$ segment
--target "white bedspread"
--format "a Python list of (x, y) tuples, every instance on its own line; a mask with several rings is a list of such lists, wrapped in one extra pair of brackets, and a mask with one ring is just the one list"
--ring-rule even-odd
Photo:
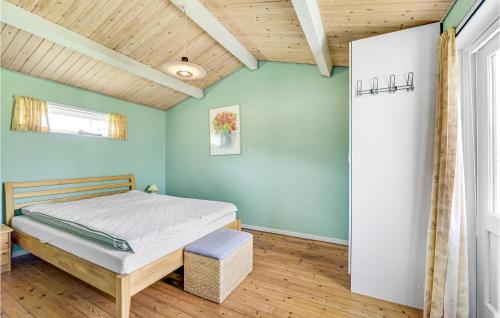
[(41, 213), (45, 215), (105, 233), (111, 236), (127, 241), (133, 251), (137, 253), (146, 248), (150, 248), (164, 243), (177, 234), (193, 228), (199, 228), (238, 210), (234, 204), (215, 201), (182, 198), (157, 194), (148, 194), (138, 191), (130, 191), (125, 193), (83, 200), (52, 204), (39, 204), (30, 206), (24, 209), (32, 212)]

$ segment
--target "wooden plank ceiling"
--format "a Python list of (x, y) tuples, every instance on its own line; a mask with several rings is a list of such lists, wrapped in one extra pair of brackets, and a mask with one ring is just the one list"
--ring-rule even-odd
[[(183, 48), (183, 13), (167, 0), (7, 0), (12, 3), (152, 67), (158, 69), (168, 61), (179, 59)], [(8, 25), (1, 23), (1, 67), (98, 92), (151, 107), (168, 109), (188, 97), (184, 94), (123, 71)], [(203, 0), (204, 5), (259, 60), (315, 64), (290, 0)], [(348, 41), (438, 21), (443, 16), (452, 0), (318, 0), (325, 30), (328, 40), (333, 66), (348, 66)], [(188, 55), (191, 61), (201, 65), (209, 72), (206, 78), (188, 83), (203, 89), (243, 66), (240, 62), (195, 24), (190, 22)]]

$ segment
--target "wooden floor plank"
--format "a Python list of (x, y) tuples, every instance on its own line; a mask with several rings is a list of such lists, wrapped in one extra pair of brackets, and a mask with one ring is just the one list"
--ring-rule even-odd
[(246, 316), (227, 308), (198, 297), (193, 297), (193, 295), (186, 293), (178, 288), (174, 287), (174, 286), (162, 283), (157, 283), (151, 288), (156, 291), (159, 299), (160, 300), (166, 296), (168, 304), (181, 310), (195, 317), (205, 317), (209, 316), (214, 317), (242, 318)]
[(12, 317), (27, 318), (31, 318), (34, 316), (33, 315), (29, 313), (26, 309), (17, 302), (14, 297), (10, 295), (10, 293), (6, 290), (2, 290), (2, 309), (1, 307), (3, 317)]
[[(254, 236), (254, 270), (244, 282), (230, 295), (222, 305), (216, 304), (182, 291), (183, 278), (181, 269), (132, 297), (131, 317), (154, 318), (177, 317), (194, 318), (213, 317), (237, 318), (248, 317), (316, 318), (329, 317), (349, 317), (380, 318), (385, 317), (406, 318), (421, 317), (421, 310), (350, 293), (350, 277), (347, 272), (347, 248), (344, 246), (275, 234), (250, 231)], [(112, 318), (115, 313), (114, 299), (51, 265), (31, 255), (27, 255), (13, 259), (13, 272), (1, 275), (1, 310), (2, 318), (19, 317), (34, 318), (45, 317), (93, 317)]]

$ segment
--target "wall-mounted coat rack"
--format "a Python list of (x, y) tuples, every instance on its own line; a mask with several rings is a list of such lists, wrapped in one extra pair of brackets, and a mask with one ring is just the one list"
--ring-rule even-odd
[(358, 80), (356, 84), (356, 96), (360, 96), (368, 94), (372, 95), (376, 95), (381, 92), (395, 93), (397, 91), (401, 90), (412, 91), (415, 89), (414, 84), (414, 73), (409, 71), (406, 81), (406, 85), (396, 85), (396, 76), (393, 74), (390, 75), (389, 80), (389, 86), (384, 88), (378, 88), (378, 77), (374, 77), (372, 81), (372, 89), (362, 90), (362, 80)]

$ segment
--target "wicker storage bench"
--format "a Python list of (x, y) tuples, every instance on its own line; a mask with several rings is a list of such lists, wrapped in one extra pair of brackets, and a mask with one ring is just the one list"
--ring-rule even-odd
[(203, 298), (221, 304), (229, 295), (244, 279), (252, 270), (253, 262), (253, 238), (251, 234), (243, 232), (225, 229), (221, 229), (204, 237), (197, 241), (187, 246), (184, 251), (184, 290)]

